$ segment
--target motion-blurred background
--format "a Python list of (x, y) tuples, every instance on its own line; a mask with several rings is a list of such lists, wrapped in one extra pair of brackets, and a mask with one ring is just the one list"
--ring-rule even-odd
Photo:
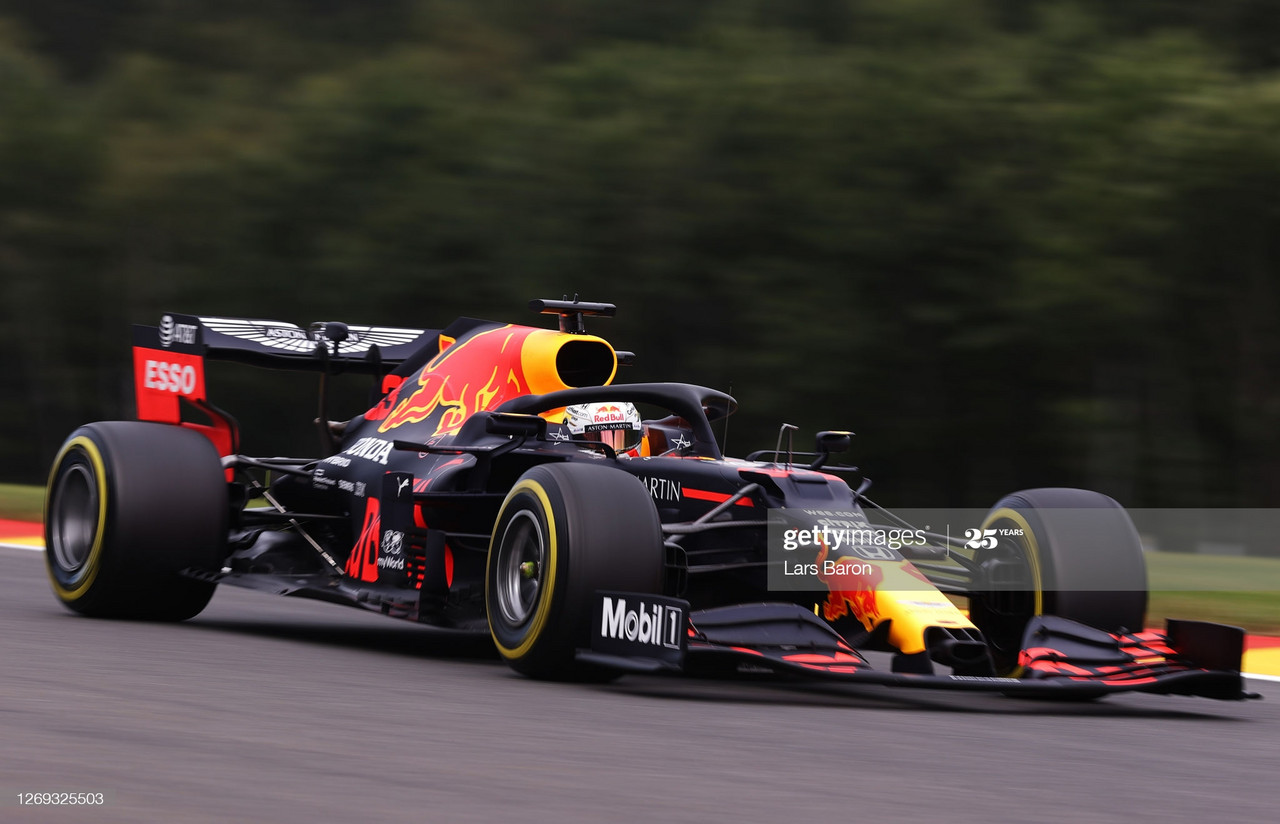
[[(1280, 502), (1278, 267), (1280, 263), (1280, 5), (1271, 0), (698, 0), (0, 0), (0, 481), (41, 482), (55, 448), (78, 422), (133, 416), (129, 324), (156, 324), (164, 311), (439, 328), (459, 314), (540, 324), (525, 301), (568, 294), (619, 303), (619, 317), (590, 328), (640, 358), (622, 380), (687, 380), (734, 392), (743, 406), (727, 436), (733, 455), (772, 445), (781, 422), (800, 425), (799, 449), (824, 427), (857, 431), (851, 461), (866, 469), (883, 504), (987, 506), (1003, 493), (1038, 484), (1099, 488), (1130, 506), (1273, 506)], [(248, 452), (314, 453), (315, 378), (234, 367), (214, 373), (211, 398), (241, 419)]]

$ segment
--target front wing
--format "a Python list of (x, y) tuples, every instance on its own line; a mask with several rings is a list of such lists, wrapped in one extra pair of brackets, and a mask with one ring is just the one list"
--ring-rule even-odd
[(753, 604), (710, 609), (689, 614), (684, 649), (680, 660), (654, 658), (642, 645), (629, 652), (615, 638), (601, 639), (602, 627), (593, 627), (592, 649), (579, 651), (578, 658), (612, 668), (639, 672), (680, 671), (698, 675), (730, 675), (765, 673), (856, 683), (906, 687), (994, 692), (1038, 698), (1087, 699), (1123, 692), (1187, 695), (1237, 701), (1260, 696), (1245, 692), (1240, 670), (1245, 632), (1239, 628), (1196, 621), (1169, 621), (1165, 631), (1113, 634), (1054, 616), (1039, 616), (1030, 622), (1024, 635), (1018, 670), (1012, 677), (886, 671), (874, 668), (866, 658), (826, 623), (804, 608), (789, 604)]

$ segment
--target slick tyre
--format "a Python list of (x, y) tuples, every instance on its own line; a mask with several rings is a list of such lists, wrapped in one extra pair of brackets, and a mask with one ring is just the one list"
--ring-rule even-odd
[(660, 594), (663, 580), (663, 544), (658, 516), (647, 491), (634, 476), (607, 466), (566, 463), (538, 466), (526, 472), (512, 488), (502, 506), (493, 531), (486, 575), (486, 606), (491, 634), (501, 656), (516, 671), (535, 678), (562, 680), (607, 680), (612, 674), (574, 661), (575, 650), (589, 644), (597, 590)]
[(70, 435), (55, 459), (48, 484), (45, 508), (46, 567), (55, 594), (67, 608), (87, 616), (162, 621), (182, 621), (199, 613), (211, 599), (215, 585), (178, 575), (188, 567), (216, 571), (223, 561), (228, 517), (227, 487), (218, 454), (209, 441), (197, 432), (169, 425), (137, 422), (99, 422), (80, 427)]
[(1148, 594), (1145, 564), (1140, 539), (1126, 511), (1114, 500), (1099, 493), (1079, 489), (1051, 488), (1021, 491), (1001, 499), (989, 512), (982, 529), (995, 531), (996, 547), (974, 553), (985, 584), (970, 596), (970, 617), (988, 639), (998, 673), (1014, 672), (1027, 622), (1035, 615), (1055, 615), (1110, 632), (1141, 630), (1144, 625)]

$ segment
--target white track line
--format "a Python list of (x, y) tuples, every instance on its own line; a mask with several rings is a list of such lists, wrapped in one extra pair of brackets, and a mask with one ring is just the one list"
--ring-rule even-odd
[(25, 550), (30, 551), (43, 552), (45, 548), (41, 545), (35, 545), (8, 543), (0, 541), (0, 548), (9, 549)]

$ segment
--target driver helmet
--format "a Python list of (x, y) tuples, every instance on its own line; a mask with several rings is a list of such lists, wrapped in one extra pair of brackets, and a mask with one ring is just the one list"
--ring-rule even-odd
[(643, 427), (639, 413), (633, 403), (606, 401), (602, 402), (574, 405), (565, 409), (565, 422), (573, 436), (586, 440), (601, 442), (611, 447), (618, 454), (635, 454), (642, 442)]

